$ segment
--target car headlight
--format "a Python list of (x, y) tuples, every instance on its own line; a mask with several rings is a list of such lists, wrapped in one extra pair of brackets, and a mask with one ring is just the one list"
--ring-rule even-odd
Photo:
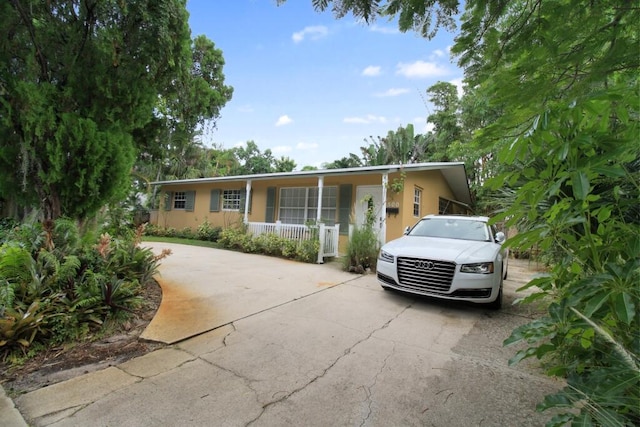
[(379, 260), (391, 263), (393, 263), (395, 258), (394, 257), (394, 256), (383, 250), (380, 250), (379, 255)]
[(462, 264), (460, 271), (463, 273), (488, 274), (494, 273), (494, 262), (484, 262), (484, 263)]

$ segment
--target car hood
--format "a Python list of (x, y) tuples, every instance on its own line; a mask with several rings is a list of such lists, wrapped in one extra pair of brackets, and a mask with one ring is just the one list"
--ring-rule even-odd
[(463, 240), (413, 236), (404, 236), (386, 244), (381, 249), (395, 256), (416, 257), (455, 262), (459, 264), (466, 263), (493, 261), (501, 248), (498, 243)]

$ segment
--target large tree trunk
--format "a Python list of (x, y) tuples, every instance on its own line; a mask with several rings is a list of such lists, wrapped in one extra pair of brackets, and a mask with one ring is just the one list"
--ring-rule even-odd
[(62, 214), (61, 207), (61, 203), (60, 199), (55, 190), (51, 189), (48, 193), (44, 188), (40, 188), (38, 191), (40, 194), (40, 201), (43, 218), (45, 220), (55, 220), (59, 218)]

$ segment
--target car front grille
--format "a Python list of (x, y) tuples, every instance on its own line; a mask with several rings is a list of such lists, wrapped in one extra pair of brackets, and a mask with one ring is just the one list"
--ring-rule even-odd
[(451, 262), (424, 259), (420, 258), (398, 257), (397, 262), (397, 270), (400, 287), (415, 291), (430, 293), (439, 293), (441, 294), (449, 292), (455, 272), (456, 264)]

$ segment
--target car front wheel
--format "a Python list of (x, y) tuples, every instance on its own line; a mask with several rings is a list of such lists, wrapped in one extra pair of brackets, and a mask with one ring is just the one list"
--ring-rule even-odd
[(489, 303), (487, 303), (487, 307), (494, 310), (498, 310), (502, 308), (503, 300), (503, 287), (502, 283), (501, 283), (498, 295), (495, 300)]

